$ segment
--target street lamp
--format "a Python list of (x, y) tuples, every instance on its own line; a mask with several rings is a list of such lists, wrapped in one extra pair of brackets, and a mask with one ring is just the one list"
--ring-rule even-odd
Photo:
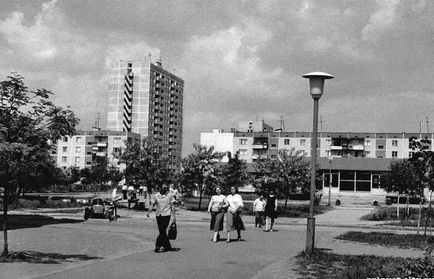
[(325, 79), (330, 79), (335, 78), (331, 75), (323, 72), (314, 72), (306, 74), (302, 76), (309, 79), (310, 89), (310, 93), (314, 101), (313, 116), (313, 133), (311, 143), (311, 178), (310, 201), (310, 205), (309, 216), (307, 219), (306, 246), (306, 252), (310, 253), (314, 252), (315, 229), (314, 206), (315, 191), (316, 173), (317, 141), (318, 119), (318, 106), (319, 100), (323, 93), (324, 83)]
[(329, 182), (328, 189), (329, 187), (328, 192), (328, 206), (332, 205), (331, 204), (331, 195), (332, 179), (332, 173), (331, 175), (332, 163), (333, 157), (330, 156), (329, 159)]

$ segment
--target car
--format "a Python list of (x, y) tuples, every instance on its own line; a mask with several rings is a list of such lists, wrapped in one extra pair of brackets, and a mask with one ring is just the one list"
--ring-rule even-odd
[(92, 199), (90, 207), (86, 207), (85, 210), (84, 219), (86, 220), (89, 218), (95, 218), (97, 217), (104, 218), (105, 208), (105, 203), (103, 199), (98, 197), (93, 199)]

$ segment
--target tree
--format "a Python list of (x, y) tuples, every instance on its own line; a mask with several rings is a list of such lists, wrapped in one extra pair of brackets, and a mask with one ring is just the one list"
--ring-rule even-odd
[(296, 191), (307, 192), (310, 186), (310, 162), (306, 160), (304, 156), (304, 152), (299, 150), (291, 149), (292, 150), (284, 149), (279, 150), (277, 161), (277, 178), (280, 183), (279, 184), (281, 193), (283, 193), (285, 197), (285, 210), (287, 207), (287, 202), (290, 194), (296, 192)]
[(405, 194), (407, 198), (407, 209), (408, 211), (409, 195), (415, 192), (418, 186), (415, 179), (414, 174), (413, 167), (408, 159), (404, 159), (399, 161), (391, 161), (389, 168), (390, 171), (387, 176), (385, 187), (384, 187), (387, 192), (398, 192), (397, 211), (397, 217), (399, 218), (399, 204), (400, 195)]
[(48, 186), (55, 182), (58, 171), (50, 157), (51, 147), (50, 143), (54, 142), (62, 136), (72, 135), (79, 120), (69, 108), (65, 109), (54, 105), (49, 98), (53, 93), (45, 89), (39, 89), (31, 92), (24, 83), (24, 78), (13, 72), (6, 80), (0, 82), (0, 171), (0, 182), (4, 186), (3, 207), (3, 221), (4, 247), (2, 255), (8, 256), (7, 227), (7, 213), (8, 205), (20, 195), (31, 189), (38, 187)]
[(230, 187), (234, 186), (238, 188), (243, 186), (247, 180), (248, 176), (246, 172), (246, 163), (242, 160), (239, 159), (239, 155), (238, 151), (233, 157), (229, 151), (227, 157), (229, 158), (228, 163), (224, 165), (222, 170), (221, 177), (221, 185), (224, 191), (229, 192)]
[[(431, 193), (434, 189), (434, 152), (429, 150), (431, 142), (428, 138), (422, 139), (418, 139), (412, 136), (409, 140), (409, 147), (413, 152), (411, 158), (408, 159), (412, 165), (413, 170), (417, 186), (415, 193), (420, 196), (419, 210), (418, 227), (417, 233), (419, 233), (420, 226), (422, 217), (422, 199), (424, 196), (424, 188), (427, 187)], [(428, 218), (425, 227), (425, 235), (426, 233), (426, 227), (428, 222)]]
[(169, 168), (169, 164), (168, 159), (162, 157), (162, 153), (156, 141), (146, 137), (142, 142), (136, 141), (126, 141), (126, 150), (122, 152), (120, 162), (126, 164), (125, 175), (127, 183), (131, 183), (134, 181), (144, 182), (150, 191), (161, 186), (163, 184), (171, 182), (172, 172)]
[(218, 177), (216, 169), (216, 164), (221, 161), (225, 154), (220, 152), (215, 152), (213, 146), (209, 147), (193, 144), (194, 152), (188, 155), (188, 157), (183, 159), (181, 163), (182, 170), (181, 175), (182, 176), (181, 180), (185, 188), (190, 191), (198, 189), (199, 193), (199, 201), (198, 210), (200, 210), (203, 193), (209, 190), (209, 188), (217, 183)]
[(308, 191), (310, 184), (310, 163), (306, 160), (302, 151), (296, 151), (293, 147), (291, 150), (285, 149), (280, 149), (276, 159), (268, 158), (262, 158), (255, 164), (256, 176), (254, 186), (262, 191), (265, 188), (276, 190), (282, 193), (285, 198), (285, 210), (287, 206), (288, 199), (290, 194), (299, 191), (304, 192)]
[(95, 161), (96, 161), (91, 170), (91, 176), (92, 182), (96, 183), (99, 189), (101, 189), (102, 185), (107, 183), (110, 179), (108, 171), (108, 162), (106, 157), (101, 156), (97, 156)]

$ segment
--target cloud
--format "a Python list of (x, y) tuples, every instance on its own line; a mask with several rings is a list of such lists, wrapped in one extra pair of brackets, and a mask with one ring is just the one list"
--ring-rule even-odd
[(98, 51), (98, 46), (79, 34), (75, 34), (71, 32), (66, 24), (65, 15), (60, 12), (57, 7), (57, 1), (53, 1), (42, 4), (41, 10), (35, 16), (33, 20), (27, 21), (24, 13), (17, 11), (11, 12), (7, 18), (0, 21), (0, 37), (3, 37), (7, 45), (3, 47), (7, 50), (8, 55), (0, 59), (3, 63), (3, 67), (8, 66), (17, 70), (26, 69), (28, 70), (33, 69), (34, 72), (49, 72), (54, 70), (70, 74), (79, 72), (85, 72), (93, 67), (94, 64), (98, 64), (101, 58)]
[(260, 68), (260, 58), (257, 51), (266, 44), (272, 36), (272, 33), (260, 27), (252, 21), (245, 21), (242, 25), (236, 26), (226, 29), (216, 31), (208, 36), (193, 36), (191, 40), (187, 43), (183, 56), (180, 63), (184, 69), (189, 69), (184, 73), (195, 86), (195, 89), (202, 88), (206, 90), (200, 94), (211, 95), (216, 93), (222, 97), (237, 94), (239, 97), (249, 95), (254, 91), (259, 92), (269, 89), (270, 85), (274, 81), (278, 81), (282, 72), (278, 67), (268, 72)]
[(400, 2), (399, 0), (378, 0), (376, 1), (378, 8), (370, 17), (368, 24), (363, 28), (361, 32), (362, 36), (362, 40), (367, 41), (376, 41), (385, 31), (393, 26), (396, 20), (399, 15), (399, 11), (398, 9)]

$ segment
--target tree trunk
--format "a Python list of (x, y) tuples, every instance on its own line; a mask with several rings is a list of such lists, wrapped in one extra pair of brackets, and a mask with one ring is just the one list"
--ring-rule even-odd
[(202, 199), (203, 194), (205, 186), (204, 188), (204, 185), (202, 185), (202, 188), (201, 186), (199, 190), (200, 194), (198, 207), (198, 211), (200, 211)]
[(428, 211), (427, 217), (425, 221), (424, 236), (426, 236), (427, 232), (428, 223), (430, 223), (431, 217), (432, 204), (431, 203), (432, 195), (433, 191), (431, 191), (430, 196), (429, 202)]
[(419, 233), (421, 221), (422, 215), (421, 217), (422, 213), (422, 199), (420, 199), (419, 206), (419, 213), (417, 227), (417, 235), (419, 235)]
[(5, 188), (4, 186), (3, 208), (3, 226), (4, 246), (2, 254), (3, 257), (7, 257), (9, 253), (8, 248), (7, 226), (7, 218), (8, 202), (9, 198), (8, 191), (8, 187), (7, 184)]
[(289, 194), (285, 194), (285, 203), (284, 208), (286, 212), (288, 199), (289, 198)]
[(400, 211), (399, 213), (400, 209), (400, 195), (398, 192), (397, 203), (397, 217), (399, 221), (400, 218)]

